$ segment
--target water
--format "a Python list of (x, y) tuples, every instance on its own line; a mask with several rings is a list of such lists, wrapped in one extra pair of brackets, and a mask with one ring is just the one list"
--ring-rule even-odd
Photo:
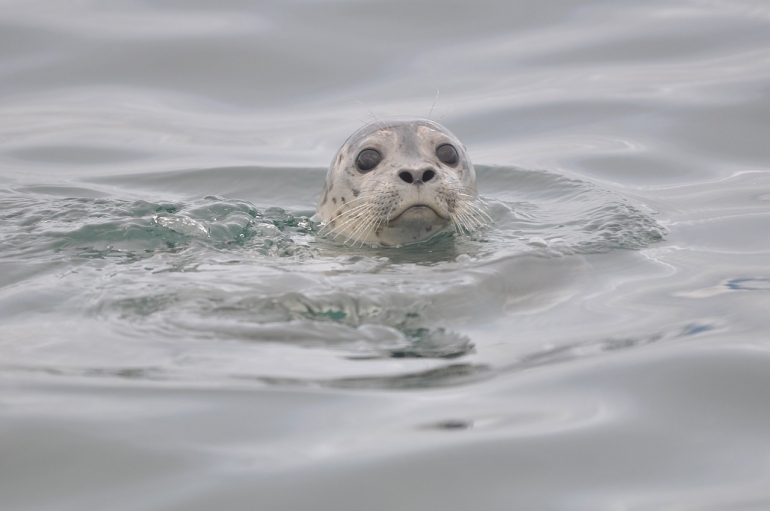
[[(770, 110), (770, 9), (760, 1), (545, 2), (547, 3), (327, 1), (261, 2), (3, 2), (0, 19), (0, 508), (12, 510), (298, 509), (757, 510), (770, 508), (770, 319), (770, 182), (768, 133)], [(344, 246), (318, 236), (312, 217), (329, 160), (347, 137), (372, 115), (428, 115), (440, 89), (432, 114), (462, 139), (477, 168), (479, 192), (495, 224), (469, 236), (442, 235), (422, 244), (395, 249)]]

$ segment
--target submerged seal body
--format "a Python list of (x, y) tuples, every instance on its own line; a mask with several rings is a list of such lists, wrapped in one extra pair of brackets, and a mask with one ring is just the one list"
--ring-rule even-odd
[(464, 147), (452, 133), (436, 122), (420, 118), (384, 118), (369, 123), (354, 133), (337, 152), (328, 172), (317, 210), (323, 225), (323, 233), (348, 241), (389, 246), (397, 246), (426, 240), (447, 227), (454, 226), (457, 231), (471, 230), (487, 223), (488, 217), (478, 206), (475, 171)]

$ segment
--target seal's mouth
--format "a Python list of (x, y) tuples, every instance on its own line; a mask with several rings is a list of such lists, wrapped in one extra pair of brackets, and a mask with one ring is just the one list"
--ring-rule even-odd
[(448, 221), (449, 219), (431, 207), (427, 205), (418, 204), (405, 209), (396, 216), (390, 219), (389, 224), (406, 221), (411, 222), (440, 223)]

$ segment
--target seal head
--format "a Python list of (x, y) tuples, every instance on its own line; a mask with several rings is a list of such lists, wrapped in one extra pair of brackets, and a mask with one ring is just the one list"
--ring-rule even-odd
[(478, 206), (475, 171), (464, 147), (452, 133), (436, 122), (420, 118), (383, 118), (367, 124), (354, 133), (338, 151), (328, 172), (317, 210), (324, 225), (323, 232), (348, 241), (389, 246), (397, 246), (425, 240), (452, 225), (459, 231), (474, 229), (487, 223), (488, 217)]

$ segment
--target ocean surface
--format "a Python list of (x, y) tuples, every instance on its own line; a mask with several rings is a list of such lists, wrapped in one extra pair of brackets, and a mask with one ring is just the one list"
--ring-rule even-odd
[[(226, 0), (1, 0), (0, 5), (0, 510), (11, 511), (292, 510), (757, 511), (770, 509), (770, 5), (765, 0), (545, 1)], [(495, 222), (471, 234), (444, 233), (424, 243), (393, 249), (344, 245), (321, 236), (312, 218), (329, 162), (346, 138), (366, 121), (391, 115), (431, 116), (460, 137), (476, 167), (481, 202)]]

